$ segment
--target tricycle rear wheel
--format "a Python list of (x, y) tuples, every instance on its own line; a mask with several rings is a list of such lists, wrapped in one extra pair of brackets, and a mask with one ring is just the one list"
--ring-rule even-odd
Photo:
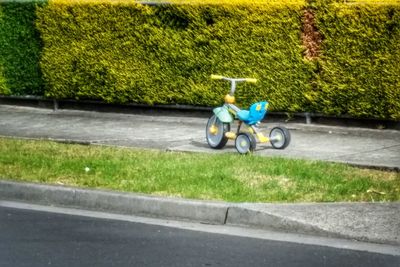
[(291, 136), (289, 130), (286, 128), (282, 126), (278, 126), (280, 127), (275, 127), (270, 131), (269, 138), (272, 146), (276, 149), (285, 149), (289, 144), (291, 140)]
[(235, 141), (235, 146), (237, 151), (241, 154), (246, 154), (254, 151), (256, 147), (256, 141), (253, 135), (249, 133), (239, 133), (236, 138)]

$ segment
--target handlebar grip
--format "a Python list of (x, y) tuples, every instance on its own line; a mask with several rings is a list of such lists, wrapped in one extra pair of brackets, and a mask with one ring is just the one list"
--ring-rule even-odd
[(257, 79), (253, 78), (246, 78), (246, 82), (255, 83), (257, 82)]
[(211, 79), (221, 79), (224, 77), (220, 75), (213, 75), (215, 74), (211, 75)]

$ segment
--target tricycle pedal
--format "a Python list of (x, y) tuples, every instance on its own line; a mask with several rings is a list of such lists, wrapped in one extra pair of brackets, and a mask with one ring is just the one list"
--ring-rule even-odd
[(225, 134), (225, 138), (226, 137), (229, 139), (236, 139), (237, 135), (233, 132), (226, 132)]
[(259, 141), (259, 142), (264, 143), (269, 142), (270, 140), (269, 138), (265, 136), (261, 133), (257, 133), (256, 135)]

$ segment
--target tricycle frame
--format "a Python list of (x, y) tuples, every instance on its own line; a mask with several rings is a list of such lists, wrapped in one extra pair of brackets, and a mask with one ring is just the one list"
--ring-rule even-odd
[[(237, 82), (256, 82), (256, 79), (246, 78), (230, 78), (216, 75), (212, 75), (212, 79), (219, 79), (226, 80), (231, 82), (231, 88), (229, 93), (224, 97), (225, 103), (220, 107), (213, 109), (214, 114), (208, 121), (206, 129), (206, 138), (208, 143), (211, 148), (218, 149), (223, 148), (229, 139), (235, 140), (235, 147), (239, 153), (244, 154), (254, 151), (256, 147), (257, 142), (262, 143), (270, 142), (273, 147), (279, 149), (284, 149), (290, 144), (290, 132), (283, 126), (274, 127), (270, 132), (269, 137), (266, 137), (258, 128), (258, 127), (266, 112), (268, 107), (268, 101), (254, 103), (249, 111), (243, 111), (234, 104), (235, 100), (234, 95)], [(259, 120), (254, 120), (248, 122), (239, 115), (244, 114), (249, 115), (253, 106), (256, 111), (261, 112)], [(236, 132), (231, 132), (231, 125), (234, 121), (238, 121)]]

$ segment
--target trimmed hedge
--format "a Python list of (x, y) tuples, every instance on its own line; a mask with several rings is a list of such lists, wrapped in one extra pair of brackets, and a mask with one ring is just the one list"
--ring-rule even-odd
[(192, 4), (151, 6), (121, 2), (98, 1), (89, 3), (71, 4), (64, 1), (51, 1), (48, 6), (41, 8), (38, 13), (38, 27), (41, 32), (44, 43), (44, 50), (41, 65), (46, 85), (46, 96), (57, 98), (98, 99), (114, 103), (134, 102), (152, 104), (183, 104), (213, 106), (221, 103), (223, 95), (229, 90), (229, 83), (209, 80), (210, 74), (220, 74), (239, 77), (252, 77), (260, 79), (260, 83), (252, 86), (241, 84), (238, 90), (238, 99), (241, 104), (246, 105), (257, 99), (266, 99), (270, 101), (274, 110), (301, 111), (305, 103), (304, 93), (310, 90), (309, 81), (312, 73), (309, 65), (304, 64), (299, 36), (301, 29), (301, 5), (252, 4), (226, 5), (196, 5)]
[[(245, 106), (256, 100), (265, 99), (269, 101), (273, 110), (290, 112), (305, 111), (336, 115), (400, 120), (400, 0), (309, 0), (308, 5), (302, 0), (249, 1), (245, 0), (169, 0), (176, 4), (146, 5), (134, 3), (130, 0), (52, 0), (48, 3), (36, 0), (19, 2), (0, 2), (0, 94), (33, 94), (56, 98), (95, 99), (111, 103), (182, 104), (212, 106), (219, 105), (228, 89), (228, 83), (209, 79), (210, 74), (259, 78), (260, 82), (254, 85), (240, 84), (237, 92), (239, 104)], [(316, 21), (316, 26), (323, 39), (319, 58), (310, 60), (303, 58), (304, 48), (301, 42), (303, 11), (311, 8)]]
[(37, 7), (43, 5), (43, 1), (15, 2), (0, 2), (0, 94), (12, 94), (16, 95), (35, 94), (39, 95), (43, 94), (43, 84), (39, 64), (41, 48), (42, 45), (39, 34), (35, 26), (36, 15), (35, 14)]
[(323, 113), (336, 115), (347, 114), (354, 117), (363, 117), (400, 120), (400, 1), (381, 1), (375, 4), (362, 4), (351, 4), (334, 3), (326, 5), (325, 1), (316, 1), (314, 5), (317, 16), (317, 26), (324, 38), (322, 45), (322, 54), (317, 64), (314, 90), (307, 96), (315, 111)]

